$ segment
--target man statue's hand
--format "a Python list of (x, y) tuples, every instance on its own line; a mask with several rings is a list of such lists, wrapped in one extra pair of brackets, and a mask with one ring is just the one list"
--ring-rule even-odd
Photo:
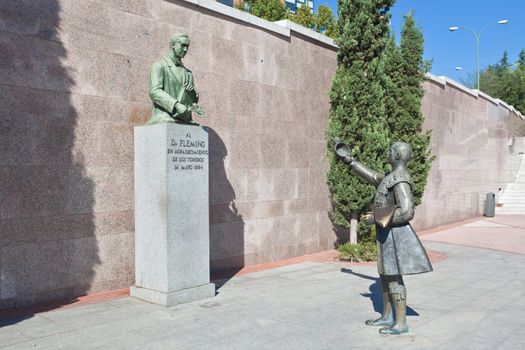
[(179, 102), (178, 101), (175, 105), (175, 112), (177, 112), (179, 114), (183, 114), (187, 111), (187, 107), (181, 103)]
[(200, 106), (195, 103), (194, 103), (189, 107), (190, 111), (194, 112), (199, 115), (199, 116), (204, 117), (204, 112)]

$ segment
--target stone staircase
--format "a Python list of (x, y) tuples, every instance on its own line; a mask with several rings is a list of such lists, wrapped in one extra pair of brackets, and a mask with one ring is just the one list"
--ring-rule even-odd
[(521, 215), (525, 215), (525, 156), (521, 154), (521, 160), (519, 168), (514, 182), (507, 185), (504, 189), (498, 202), (504, 205), (500, 207), (496, 207), (496, 215), (500, 214)]

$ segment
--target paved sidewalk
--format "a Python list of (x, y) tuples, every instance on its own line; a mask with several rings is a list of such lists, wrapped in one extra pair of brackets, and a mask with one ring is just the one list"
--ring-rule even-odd
[(525, 215), (498, 215), (491, 218), (484, 217), (472, 222), (456, 225), (447, 229), (421, 236), (420, 238), (427, 241), (441, 242), (496, 250), (522, 254), (525, 254)]
[(524, 344), (525, 310), (525, 255), (430, 241), (422, 237), (427, 248), (447, 254), (448, 258), (434, 265), (435, 272), (405, 277), (408, 293), (408, 319), (411, 334), (397, 337), (379, 336), (376, 328), (366, 327), (363, 320), (377, 315), (381, 306), (376, 266), (333, 263), (305, 262), (239, 276), (225, 281), (214, 298), (168, 308), (161, 307), (127, 297), (94, 304), (40, 313), (29, 318), (0, 321), (0, 348), (13, 349), (245, 349), (316, 349), (522, 349)]

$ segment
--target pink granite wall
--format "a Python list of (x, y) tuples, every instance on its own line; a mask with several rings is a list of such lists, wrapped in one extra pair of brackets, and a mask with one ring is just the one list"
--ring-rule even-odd
[[(147, 94), (149, 66), (168, 52), (168, 37), (176, 31), (188, 32), (192, 42), (185, 64), (193, 71), (207, 117), (202, 123), (210, 127), (211, 159), (210, 190), (211, 269), (231, 269), (332, 248), (337, 238), (328, 217), (329, 195), (325, 180), (326, 167), (324, 134), (329, 106), (327, 94), (336, 66), (335, 49), (300, 34), (282, 35), (181, 0), (19, 0), (0, 3), (0, 308), (26, 305), (56, 299), (72, 300), (78, 295), (128, 287), (133, 284), (134, 229), (133, 224), (133, 126), (143, 124), (150, 116), (150, 103)], [(485, 100), (474, 98), (454, 88), (428, 83), (424, 106), (428, 126), (434, 129), (433, 148), (437, 154), (423, 205), (418, 210), (416, 226), (429, 227), (478, 214), (481, 196), (509, 178), (507, 141), (509, 113)]]
[(521, 149), (521, 137), (525, 135), (525, 122), (515, 112), (487, 96), (469, 93), (459, 84), (451, 81), (446, 82), (435, 79), (424, 83), (426, 92), (423, 102), (423, 111), (426, 118), (424, 127), (432, 130), (432, 149), (436, 157), (430, 173), (422, 204), (417, 208), (413, 225), (421, 229), (434, 227), (482, 215), (486, 192), (498, 193), (498, 188), (504, 188), (506, 183), (513, 181), (520, 160), (516, 155)]
[(150, 65), (168, 53), (168, 39), (173, 32), (183, 31), (190, 35), (192, 45), (184, 62), (193, 71), (207, 117), (202, 124), (210, 126), (211, 158), (210, 188), (211, 198), (211, 264), (213, 269), (228, 269), (332, 248), (336, 239), (327, 215), (328, 194), (324, 179), (326, 169), (324, 135), (329, 104), (327, 93), (336, 64), (335, 49), (298, 34), (287, 36), (259, 28), (183, 1), (143, 0), (47, 0), (43, 1), (21, 0), (0, 2), (0, 308), (19, 306), (95, 292), (129, 287), (133, 282), (134, 229), (133, 222), (133, 127), (144, 123), (150, 116), (150, 102), (147, 94)]

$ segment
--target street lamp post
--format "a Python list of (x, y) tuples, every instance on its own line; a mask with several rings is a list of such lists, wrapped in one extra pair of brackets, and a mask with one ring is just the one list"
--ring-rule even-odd
[(484, 30), (493, 25), (498, 24), (504, 25), (508, 23), (509, 21), (505, 19), (504, 20), (500, 20), (494, 23), (490, 23), (485, 26), (478, 32), (469, 27), (463, 26), (461, 27), (457, 26), (453, 26), (449, 27), (449, 31), (453, 32), (459, 29), (464, 29), (469, 31), (474, 34), (476, 40), (477, 52), (477, 88), (479, 91), (480, 87), (480, 37)]

